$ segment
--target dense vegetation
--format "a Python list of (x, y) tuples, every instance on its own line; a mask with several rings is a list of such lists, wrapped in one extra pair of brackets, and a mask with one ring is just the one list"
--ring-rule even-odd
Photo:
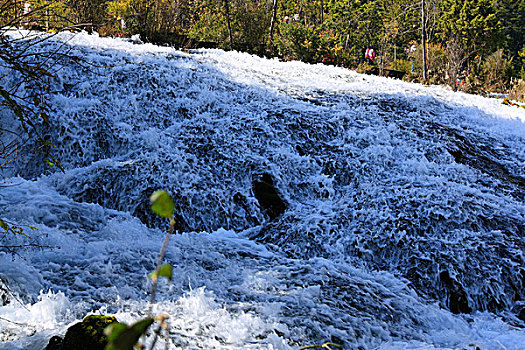
[(279, 56), (286, 59), (296, 59), (312, 63), (320, 62), (365, 70), (373, 68), (364, 64), (364, 51), (367, 46), (373, 46), (378, 55), (375, 64), (379, 69), (397, 69), (407, 72), (405, 79), (420, 82), (423, 78), (422, 58), (423, 54), (422, 28), (424, 23), (426, 41), (426, 78), (432, 83), (445, 84), (471, 92), (504, 92), (519, 84), (517, 80), (525, 78), (525, 0), (426, 0), (416, 2), (405, 0), (194, 0), (31, 0), (31, 12), (24, 17), (24, 1), (4, 0), (0, 8), (2, 25), (17, 23), (47, 30), (72, 26), (98, 31), (101, 35), (124, 36), (139, 34), (143, 40), (184, 45), (191, 39), (208, 45)]

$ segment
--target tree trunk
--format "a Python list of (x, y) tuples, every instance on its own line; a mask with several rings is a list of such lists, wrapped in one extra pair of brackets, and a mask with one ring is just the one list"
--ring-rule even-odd
[(49, 9), (50, 8), (46, 7), (45, 12), (45, 29), (47, 33), (50, 30), (49, 25)]
[(277, 8), (278, 0), (273, 0), (272, 13), (271, 21), (269, 31), (269, 35), (270, 45), (274, 46), (273, 45), (273, 33), (276, 20)]
[(381, 45), (379, 61), (379, 75), (382, 76), (384, 75), (384, 59), (385, 53), (386, 41), (384, 37), (383, 38), (381, 42)]
[(394, 45), (394, 69), (397, 70), (397, 47), (395, 42)]
[(427, 39), (426, 38), (426, 32), (425, 5), (425, 0), (422, 0), (421, 4), (422, 8), (422, 73), (423, 81), (427, 81), (427, 66), (426, 68), (427, 63), (427, 59), (426, 54), (427, 56), (426, 43)]
[(225, 0), (225, 8), (227, 23), (229, 39), (230, 50), (233, 50), (233, 43), (231, 27), (230, 15), (229, 8), (229, 0)]
[(350, 37), (350, 33), (352, 26), (352, 16), (351, 5), (350, 0), (347, 1), (347, 6), (349, 10), (348, 21), (348, 30), (345, 42), (345, 46), (344, 49), (345, 51), (348, 50), (348, 45)]
[(324, 20), (324, 1), (322, 0), (320, 1), (321, 11), (321, 24), (323, 24)]

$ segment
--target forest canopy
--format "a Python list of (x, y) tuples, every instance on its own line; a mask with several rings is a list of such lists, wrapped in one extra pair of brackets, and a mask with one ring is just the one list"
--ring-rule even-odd
[[(66, 28), (80, 28), (107, 36), (128, 36), (139, 34), (142, 40), (184, 47), (189, 44), (238, 50), (313, 63), (333, 64), (366, 71), (374, 68), (404, 71), (406, 80), (445, 84), (471, 92), (506, 92), (520, 79), (525, 79), (525, 0), (426, 0), (418, 1), (398, 0), (175, 0), (36, 0), (30, 1), (0, 0), (1, 26), (19, 26), (50, 31)], [(374, 63), (364, 61), (366, 47), (373, 47), (378, 57)]]

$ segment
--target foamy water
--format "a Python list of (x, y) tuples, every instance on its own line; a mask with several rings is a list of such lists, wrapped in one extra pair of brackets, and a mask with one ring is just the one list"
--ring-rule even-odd
[[(91, 312), (115, 315), (120, 321), (132, 322), (146, 315), (149, 285), (146, 275), (153, 269), (167, 223), (150, 213), (147, 197), (156, 189), (165, 188), (175, 197), (178, 235), (172, 237), (165, 260), (174, 266), (174, 282), (161, 284), (154, 310), (170, 314), (170, 335), (159, 343), (159, 350), (167, 342), (170, 349), (291, 349), (330, 341), (344, 345), (345, 349), (523, 349), (525, 332), (517, 314), (523, 304), (523, 232), (525, 225), (523, 170), (525, 166), (525, 110), (502, 105), (502, 101), (356, 73), (341, 68), (264, 59), (241, 53), (207, 49), (187, 52), (130, 41), (88, 35), (62, 33), (46, 45), (65, 43), (69, 54), (85, 61), (79, 64), (64, 63), (50, 83), (55, 92), (51, 101), (56, 113), (42, 130), (55, 143), (65, 171), (61, 173), (32, 158), (20, 159), (12, 169), (2, 170), (5, 184), (15, 185), (0, 188), (0, 216), (14, 223), (34, 225), (38, 230), (29, 234), (35, 243), (54, 248), (27, 250), (14, 257), (0, 252), (0, 275), (18, 298), (0, 308), (1, 346), (7, 349), (42, 349), (52, 335), (56, 335)], [(287, 209), (271, 222), (254, 194), (253, 182), (270, 175)], [(471, 313), (453, 315), (451, 303), (460, 297), (456, 308), (470, 307)], [(11, 125), (9, 112), (0, 108), (1, 125)], [(11, 244), (28, 242), (25, 237), (16, 237)], [(6, 86), (14, 76), (0, 82)]]

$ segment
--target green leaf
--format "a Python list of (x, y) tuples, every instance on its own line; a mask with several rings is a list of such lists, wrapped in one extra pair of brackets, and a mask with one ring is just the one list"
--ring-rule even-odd
[(115, 339), (122, 333), (129, 328), (127, 324), (118, 322), (114, 322), (108, 326), (104, 329), (104, 333), (107, 337), (109, 342)]
[(0, 88), (0, 94), (4, 99), (9, 101), (10, 100), (11, 100), (9, 93), (2, 88)]
[(0, 218), (0, 227), (6, 231), (6, 232), (8, 231), (8, 227), (7, 223), (6, 223), (2, 220)]
[(164, 217), (170, 218), (173, 216), (175, 205), (172, 199), (168, 193), (164, 190), (158, 190), (153, 193), (150, 198), (151, 206), (152, 211), (159, 216)]
[(173, 269), (172, 265), (168, 264), (164, 265), (160, 266), (158, 272), (158, 274), (156, 270), (147, 275), (151, 279), (155, 281), (159, 276), (168, 278), (168, 281), (171, 282), (172, 280), (173, 273)]
[(152, 318), (146, 318), (148, 319), (141, 320), (132, 325), (130, 329), (134, 331), (139, 333), (139, 335), (144, 333), (154, 321), (154, 319)]
[(108, 326), (104, 331), (104, 332), (108, 338), (108, 343), (104, 350), (132, 350), (135, 345), (138, 341), (140, 337), (154, 321), (151, 317), (146, 319), (141, 320), (130, 326), (124, 323), (114, 323)]

